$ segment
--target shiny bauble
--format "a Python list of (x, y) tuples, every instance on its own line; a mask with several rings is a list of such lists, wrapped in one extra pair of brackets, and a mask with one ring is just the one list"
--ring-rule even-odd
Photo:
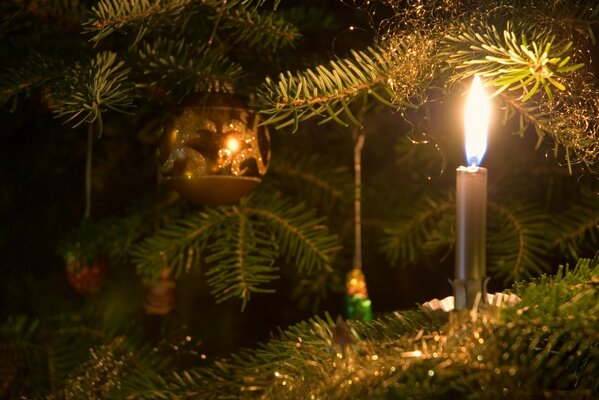
[(194, 95), (187, 98), (176, 107), (172, 115), (166, 122), (158, 153), (158, 160), (161, 172), (166, 182), (184, 198), (194, 203), (211, 205), (230, 204), (252, 191), (261, 181), (268, 168), (270, 157), (270, 138), (266, 127), (260, 125), (260, 117), (237, 98), (230, 95), (222, 94), (205, 96)]
[(105, 280), (108, 267), (107, 261), (104, 259), (99, 259), (91, 263), (87, 263), (74, 259), (67, 259), (66, 273), (68, 281), (72, 288), (78, 293), (83, 296), (92, 296), (100, 292), (101, 289)]
[(145, 289), (144, 308), (147, 314), (158, 315), (164, 316), (170, 314), (174, 309), (176, 304), (175, 289), (176, 285), (174, 280), (170, 275), (170, 268), (165, 268), (162, 272), (159, 280), (145, 285)]

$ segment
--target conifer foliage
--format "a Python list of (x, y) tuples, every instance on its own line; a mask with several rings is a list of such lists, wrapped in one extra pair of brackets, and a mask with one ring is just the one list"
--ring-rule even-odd
[[(351, 184), (351, 130), (365, 131), (363, 216), (365, 276), (391, 273), (391, 267), (427, 269), (451, 264), (455, 223), (452, 168), (462, 162), (445, 117), (455, 108), (474, 74), (480, 76), (493, 100), (497, 149), (489, 154), (490, 170), (487, 273), (522, 299), (514, 308), (483, 307), (477, 313), (449, 315), (421, 308), (385, 314), (370, 323), (334, 321), (328, 314), (292, 325), (266, 344), (215, 361), (190, 351), (192, 362), (181, 362), (164, 342), (147, 340), (135, 311), (115, 318), (104, 296), (55, 315), (28, 315), (27, 289), (3, 282), (8, 301), (0, 303), (0, 382), (0, 397), (45, 398), (148, 398), (165, 399), (290, 398), (477, 398), (598, 397), (597, 260), (588, 259), (599, 246), (599, 95), (596, 64), (599, 0), (435, 0), (381, 1), (341, 0), (337, 7), (307, 0), (304, 4), (274, 0), (11, 0), (0, 4), (0, 104), (7, 127), (25, 127), (48, 113), (59, 121), (45, 154), (53, 154), (52, 163), (25, 148), (1, 150), (0, 156), (62, 177), (69, 157), (84, 152), (86, 132), (98, 132), (93, 191), (103, 195), (117, 179), (133, 176), (148, 185), (138, 193), (125, 184), (128, 210), (87, 219), (62, 240), (57, 252), (85, 261), (107, 256), (117, 273), (152, 283), (167, 268), (180, 283), (198, 278), (217, 304), (234, 299), (247, 312), (249, 301), (293, 282), (293, 295), (322, 299), (333, 290), (352, 265), (354, 189)], [(232, 205), (204, 206), (187, 203), (155, 179), (155, 155), (166, 114), (189, 94), (236, 93), (260, 114), (273, 135), (273, 160), (268, 174), (255, 192)], [(7, 183), (0, 195), (0, 217), (23, 192), (20, 185), (35, 179), (9, 165), (0, 165), (0, 177)], [(360, 31), (338, 20), (358, 16), (373, 39), (330, 51), (330, 44)], [(138, 146), (107, 150), (111, 137)], [(9, 229), (0, 225), (0, 244), (15, 242)], [(127, 160), (127, 172), (113, 169), (117, 156)], [(576, 267), (555, 267), (564, 260), (577, 261)], [(23, 128), (4, 137), (31, 134)], [(523, 139), (509, 142), (510, 132)], [(21, 265), (10, 265), (13, 276)]]

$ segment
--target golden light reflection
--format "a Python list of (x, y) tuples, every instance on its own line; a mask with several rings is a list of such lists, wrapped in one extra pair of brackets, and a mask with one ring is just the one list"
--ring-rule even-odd
[(233, 137), (231, 137), (227, 139), (226, 144), (227, 149), (231, 151), (233, 153), (237, 152), (239, 150), (240, 146), (239, 140)]

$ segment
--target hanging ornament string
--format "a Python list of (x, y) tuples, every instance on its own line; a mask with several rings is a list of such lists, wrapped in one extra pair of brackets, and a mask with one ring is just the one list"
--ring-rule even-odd
[[(365, 279), (362, 270), (362, 249), (361, 218), (361, 206), (362, 202), (361, 187), (362, 152), (365, 140), (365, 134), (363, 126), (358, 126), (352, 132), (352, 137), (354, 141), (354, 250), (354, 256), (353, 267), (347, 277), (346, 286), (347, 317), (350, 319), (366, 321), (372, 320), (372, 313), (371, 302), (368, 296)], [(357, 120), (363, 120), (365, 109), (364, 105), (360, 110)]]
[(354, 268), (361, 270), (362, 268), (362, 246), (361, 223), (361, 157), (365, 139), (364, 130), (362, 126), (353, 130), (354, 146), (354, 229), (355, 233), (354, 254)]
[(85, 173), (85, 204), (84, 219), (89, 219), (91, 212), (91, 200), (92, 178), (92, 165), (93, 143), (93, 123), (88, 123), (87, 140), (86, 168)]
[(224, 0), (216, 21), (211, 34), (207, 42), (207, 48), (208, 50), (211, 46), (216, 36), (217, 29), (220, 23), (223, 14), (226, 8), (227, 2), (227, 0)]

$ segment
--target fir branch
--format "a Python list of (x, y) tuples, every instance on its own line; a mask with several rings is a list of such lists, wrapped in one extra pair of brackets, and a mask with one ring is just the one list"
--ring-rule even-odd
[(54, 91), (56, 103), (53, 107), (53, 111), (60, 117), (66, 118), (66, 122), (72, 122), (75, 128), (84, 122), (91, 123), (97, 121), (100, 135), (102, 131), (102, 113), (108, 110), (120, 112), (125, 112), (132, 107), (132, 102), (134, 97), (132, 84), (128, 80), (129, 69), (124, 67), (124, 61), (117, 61), (117, 54), (110, 52), (97, 53), (95, 58), (87, 65), (79, 64), (67, 71), (65, 82), (56, 82), (56, 86)]
[(137, 265), (137, 271), (145, 281), (152, 281), (158, 278), (165, 266), (172, 268), (174, 275), (178, 276), (189, 267), (198, 263), (199, 256), (216, 229), (225, 224), (235, 219), (235, 213), (227, 207), (208, 208), (200, 213), (191, 213), (166, 225), (154, 235), (146, 238), (132, 249), (131, 253), (133, 260)]
[[(117, 31), (126, 27), (139, 27), (137, 38), (141, 38), (145, 32), (145, 26), (154, 18), (162, 16), (172, 16), (176, 22), (178, 17), (188, 13), (209, 9), (225, 17), (229, 21), (225, 24), (229, 28), (233, 28), (236, 33), (243, 36), (235, 40), (251, 43), (255, 45), (261, 44), (259, 40), (266, 40), (269, 47), (275, 48), (293, 41), (299, 35), (293, 26), (274, 14), (262, 15), (255, 9), (262, 5), (265, 1), (230, 0), (226, 2), (218, 0), (101, 0), (92, 10), (90, 19), (84, 24), (84, 32), (93, 33), (92, 41), (97, 42)], [(279, 0), (273, 6), (276, 10)]]
[[(595, 111), (597, 107), (594, 85), (583, 83), (574, 88), (572, 92), (558, 93), (556, 104), (552, 105), (532, 100), (521, 102), (511, 93), (503, 92), (498, 96), (504, 104), (505, 114), (503, 121), (504, 125), (516, 115), (519, 119), (519, 128), (516, 133), (522, 137), (527, 132), (530, 125), (532, 125), (537, 136), (536, 149), (540, 148), (548, 135), (554, 142), (554, 154), (557, 155), (560, 147), (565, 148), (566, 160), (570, 174), (572, 173), (572, 165), (581, 161), (591, 168), (595, 164), (599, 149), (599, 145), (597, 144), (596, 115)], [(584, 95), (572, 95), (580, 92)]]
[(88, 21), (84, 23), (84, 32), (93, 33), (92, 41), (97, 42), (111, 34), (117, 30), (129, 25), (136, 24), (143, 25), (147, 23), (148, 18), (171, 13), (174, 14), (181, 12), (188, 5), (196, 0), (104, 0), (100, 0), (97, 5), (92, 8), (90, 17)]
[[(255, 349), (243, 350), (227, 359), (218, 360), (213, 366), (206, 368), (195, 368), (177, 372), (167, 377), (158, 384), (139, 386), (139, 397), (153, 399), (161, 399), (167, 396), (177, 399), (192, 397), (216, 400), (216, 399), (237, 398), (242, 394), (252, 394), (257, 397), (272, 398), (280, 398), (276, 396), (271, 396), (266, 392), (271, 385), (282, 382), (286, 376), (311, 376), (316, 372), (313, 367), (318, 367), (322, 364), (335, 367), (334, 359), (339, 349), (332, 344), (334, 327), (334, 322), (327, 314), (325, 318), (315, 317), (307, 321), (301, 322), (282, 331), (278, 337)], [(408, 334), (419, 329), (430, 331), (440, 326), (443, 319), (429, 314), (406, 311), (383, 316), (369, 324), (353, 323), (352, 327), (360, 330), (359, 334), (353, 328), (350, 340), (357, 340), (361, 337), (371, 341), (382, 340), (387, 346), (400, 334)], [(292, 396), (299, 398), (311, 398), (295, 392)], [(289, 373), (281, 375), (281, 367)], [(327, 371), (319, 369), (318, 373)], [(250, 380), (243, 377), (251, 376)]]
[(566, 35), (573, 35), (575, 32), (582, 36), (582, 40), (589, 39), (595, 45), (595, 39), (593, 30), (599, 23), (599, 9), (596, 0), (573, 0), (565, 1), (561, 0), (552, 2), (534, 1), (530, 1), (522, 7), (518, 7), (519, 15), (523, 20), (530, 20), (530, 18), (535, 18), (537, 24), (541, 26), (546, 27), (552, 31), (560, 33), (564, 31)]
[(282, 154), (272, 160), (269, 170), (269, 175), (282, 183), (287, 187), (302, 193), (302, 198), (312, 200), (306, 203), (325, 207), (330, 204), (345, 201), (353, 189), (353, 179), (347, 168), (339, 166), (328, 159), (317, 154), (300, 154), (296, 151)]
[(331, 197), (337, 200), (341, 199), (343, 192), (332, 185), (327, 181), (323, 179), (320, 173), (321, 171), (317, 174), (308, 172), (303, 168), (299, 168), (295, 166), (281, 164), (270, 168), (272, 172), (287, 178), (296, 178), (313, 187), (327, 194)]
[(596, 245), (599, 240), (599, 199), (595, 193), (591, 193), (586, 195), (578, 202), (563, 213), (557, 218), (553, 220), (554, 231), (559, 233), (553, 242), (553, 246), (558, 247), (561, 252), (568, 252), (574, 259), (578, 257), (583, 246)]
[(543, 258), (548, 248), (547, 237), (547, 220), (545, 215), (538, 212), (535, 207), (523, 205), (513, 205), (509, 207), (493, 202), (488, 202), (490, 220), (489, 229), (487, 270), (506, 281), (517, 281), (546, 271), (550, 268)]
[(522, 102), (515, 98), (510, 93), (502, 92), (499, 96), (505, 105), (506, 113), (506, 118), (504, 118), (504, 125), (509, 119), (509, 110), (515, 111), (519, 116), (519, 135), (523, 136), (527, 129), (530, 123), (533, 125), (537, 136), (537, 141), (536, 148), (538, 149), (541, 145), (546, 135), (549, 134), (555, 139), (556, 135), (550, 127), (550, 115), (547, 113), (540, 110), (538, 103), (532, 101)]
[(277, 269), (273, 266), (277, 253), (273, 245), (270, 235), (250, 221), (245, 213), (245, 208), (240, 208), (236, 215), (218, 235), (214, 238), (215, 240), (209, 247), (213, 254), (206, 259), (207, 262), (217, 264), (206, 272), (208, 282), (213, 288), (212, 292), (218, 303), (236, 296), (242, 300), (242, 311), (250, 299), (251, 293), (268, 293), (273, 291), (260, 287), (278, 278)]
[(36, 343), (34, 338), (38, 333), (39, 321), (27, 317), (23, 315), (17, 315), (15, 316), (9, 316), (0, 326), (0, 356), (3, 360), (2, 366), (0, 366), (0, 381), (3, 382), (0, 386), (0, 395), (7, 398), (9, 397), (11, 386), (18, 378), (22, 371), (27, 369), (34, 365), (39, 365), (43, 363), (43, 347)]
[(549, 104), (532, 100), (521, 102), (511, 93), (503, 92), (499, 96), (504, 105), (505, 110), (504, 125), (516, 114), (519, 119), (519, 127), (518, 134), (523, 137), (529, 126), (533, 126), (537, 136), (536, 148), (539, 149), (548, 135), (555, 143), (554, 152), (557, 156), (560, 146), (565, 150), (565, 156), (570, 174), (572, 173), (572, 165), (581, 162), (590, 167), (594, 165), (599, 152), (596, 109), (598, 104), (595, 85), (589, 82), (588, 74), (576, 75), (577, 83), (569, 92), (558, 92), (555, 104)]
[[(264, 124), (274, 124), (277, 129), (292, 125), (296, 131), (298, 122), (319, 116), (347, 125), (338, 115), (345, 114), (354, 124), (356, 120), (348, 106), (359, 94), (366, 93), (386, 105), (397, 106), (392, 104), (395, 94), (387, 84), (394, 79), (402, 78), (401, 72), (406, 59), (406, 53), (402, 43), (388, 48), (369, 48), (364, 51), (351, 51), (352, 57), (331, 61), (328, 66), (322, 65), (293, 74), (289, 71), (280, 74), (277, 82), (267, 77), (260, 90), (261, 112), (267, 116)], [(399, 98), (397, 104), (407, 105), (406, 98)]]
[(184, 95), (190, 92), (206, 92), (210, 89), (219, 85), (230, 85), (240, 78), (242, 73), (241, 67), (231, 61), (219, 51), (210, 49), (206, 46), (189, 43), (182, 39), (176, 40), (169, 40), (160, 38), (151, 43), (143, 43), (138, 53), (139, 57), (139, 63), (142, 64), (146, 83), (139, 84), (140, 87), (153, 86), (161, 86), (165, 93), (171, 93), (177, 89), (184, 88)]
[[(487, 255), (488, 271), (510, 282), (516, 281), (545, 271), (549, 268), (543, 258), (548, 248), (546, 235), (548, 226), (546, 216), (533, 206), (513, 205), (509, 207), (493, 202), (489, 202), (488, 248)], [(385, 230), (386, 235), (381, 242), (381, 248), (392, 263), (403, 262), (412, 263), (424, 254), (438, 251), (444, 248), (451, 248), (455, 242), (454, 228), (455, 220), (453, 213), (454, 205), (453, 197), (448, 196), (440, 199), (425, 199), (392, 227)]]
[(48, 56), (34, 55), (20, 61), (17, 67), (14, 66), (3, 68), (0, 74), (0, 106), (18, 94), (24, 92), (30, 92), (53, 80), (63, 76), (65, 67), (64, 62), (59, 58)]
[(403, 262), (415, 262), (421, 254), (420, 250), (432, 235), (431, 232), (436, 229), (439, 218), (454, 207), (454, 201), (452, 196), (446, 196), (437, 200), (428, 198), (420, 201), (407, 213), (389, 228), (385, 229), (385, 236), (381, 242), (381, 249), (392, 263)]
[[(300, 32), (308, 32), (312, 34), (325, 31), (332, 32), (337, 32), (343, 30), (343, 23), (333, 11), (323, 9), (314, 5), (302, 4), (294, 7), (280, 10), (279, 13), (287, 20), (300, 29)], [(304, 37), (300, 37), (298, 41), (306, 42), (310, 38)]]
[(226, 12), (222, 14), (223, 19), (222, 28), (231, 30), (230, 37), (234, 38), (233, 42), (239, 44), (246, 44), (252, 47), (261, 47), (271, 51), (276, 51), (280, 48), (294, 44), (300, 36), (299, 32), (296, 27), (275, 13), (259, 13), (256, 9), (250, 10), (235, 10), (231, 12)]
[(70, 234), (58, 243), (57, 252), (69, 262), (74, 261), (90, 265), (107, 256), (113, 262), (123, 262), (127, 260), (128, 254), (134, 244), (144, 235), (149, 233), (150, 228), (142, 213), (133, 212), (126, 216), (119, 218), (115, 217), (102, 219), (98, 221), (83, 220), (80, 226)]
[(240, 297), (244, 308), (252, 292), (270, 292), (260, 286), (277, 278), (277, 269), (273, 265), (280, 251), (285, 254), (287, 261), (294, 261), (299, 272), (308, 273), (313, 270), (329, 269), (332, 256), (338, 249), (337, 238), (322, 225), (322, 219), (314, 217), (314, 212), (305, 210), (302, 206), (292, 206), (286, 201), (271, 196), (258, 199), (252, 198), (242, 200), (239, 206), (207, 208), (199, 214), (192, 214), (168, 224), (154, 235), (136, 246), (132, 252), (139, 273), (148, 281), (155, 280), (166, 265), (170, 266), (177, 275), (197, 264), (200, 255), (206, 248), (209, 254), (206, 258), (208, 282), (213, 288), (213, 292), (218, 302), (233, 297)]
[(248, 206), (247, 211), (249, 215), (254, 215), (266, 223), (274, 233), (282, 252), (286, 257), (286, 262), (293, 262), (299, 272), (309, 273), (314, 270), (330, 269), (333, 256), (340, 248), (337, 237), (329, 232), (328, 228), (323, 223), (325, 218), (316, 218), (314, 210), (306, 210), (302, 204), (293, 205), (286, 201), (275, 198), (269, 200), (262, 198), (254, 199)]
[(535, 31), (523, 25), (516, 25), (508, 21), (501, 36), (495, 26), (468, 26), (462, 23), (456, 36), (447, 35), (444, 43), (445, 49), (438, 54), (457, 70), (449, 79), (456, 82), (472, 75), (480, 75), (487, 84), (497, 88), (495, 95), (506, 90), (517, 91), (520, 95), (520, 100), (524, 102), (536, 94), (539, 88), (543, 88), (549, 100), (553, 102), (553, 93), (551, 87), (562, 91), (566, 89), (564, 83), (567, 73), (583, 67), (584, 63), (572, 64), (571, 60), (574, 54), (573, 42), (556, 41), (549, 31)]

